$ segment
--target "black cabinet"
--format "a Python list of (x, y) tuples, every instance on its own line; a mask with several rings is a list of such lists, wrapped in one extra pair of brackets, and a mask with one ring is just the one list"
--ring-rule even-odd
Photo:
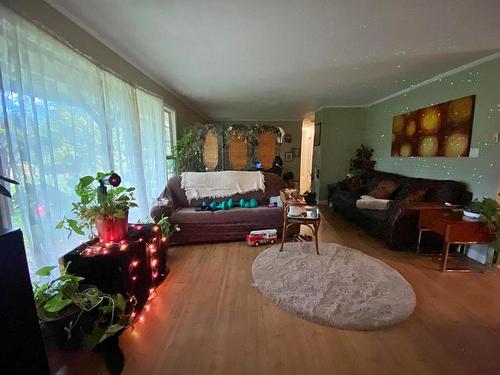
[(0, 373), (13, 375), (22, 374), (50, 374), (45, 350), (40, 331), (27, 262), (23, 238), (21, 230), (0, 229), (0, 318), (3, 347), (1, 355)]

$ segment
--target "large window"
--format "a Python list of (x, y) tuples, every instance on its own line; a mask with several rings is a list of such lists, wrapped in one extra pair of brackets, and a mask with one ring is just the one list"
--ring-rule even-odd
[(0, 173), (18, 181), (20, 185), (12, 187), (13, 200), (8, 202), (8, 212), (4, 212), (15, 226), (21, 227), (28, 245), (28, 256), (31, 268), (56, 263), (58, 257), (84, 238), (67, 237), (67, 233), (55, 230), (56, 223), (70, 212), (71, 202), (75, 200), (74, 187), (82, 175), (94, 175), (98, 171), (114, 170), (122, 176), (123, 184), (136, 187), (136, 197), (139, 208), (130, 212), (131, 220), (148, 218), (151, 203), (164, 187), (167, 176), (165, 156), (171, 143), (172, 119), (169, 128), (165, 128), (166, 115), (162, 99), (136, 88), (97, 66), (90, 61), (15, 14), (0, 6)]
[[(175, 144), (176, 134), (175, 111), (169, 107), (165, 107), (164, 125), (166, 136), (166, 148), (167, 156), (171, 155), (173, 146)], [(167, 159), (167, 179), (175, 175), (175, 161), (172, 159)]]

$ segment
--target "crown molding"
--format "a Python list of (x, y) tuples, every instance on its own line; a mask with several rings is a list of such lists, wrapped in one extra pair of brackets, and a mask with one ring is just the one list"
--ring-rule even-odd
[(361, 104), (363, 105), (324, 105), (319, 107), (316, 111), (317, 112), (318, 112), (324, 109), (349, 109), (362, 108), (366, 108), (369, 106), (365, 104)]
[(374, 105), (379, 104), (388, 100), (399, 96), (412, 91), (416, 89), (427, 85), (443, 79), (450, 76), (458, 73), (472, 68), (490, 61), (500, 58), (500, 51), (466, 64), (460, 66), (437, 75), (433, 77), (423, 81), (417, 84), (414, 84), (407, 88), (394, 93), (366, 104), (342, 106), (336, 105), (329, 106), (327, 105), (319, 107), (316, 111), (317, 112), (327, 108), (368, 108)]
[(243, 119), (239, 119), (235, 120), (231, 119), (223, 120), (225, 119), (213, 119), (208, 122), (215, 123), (219, 122), (229, 123), (233, 123), (235, 124), (239, 122), (250, 122), (261, 123), (284, 122), (301, 122), (302, 124), (303, 119), (299, 118), (297, 119), (277, 119), (269, 120)]
[(485, 63), (495, 59), (500, 58), (500, 51), (493, 54), (463, 65), (440, 74), (421, 82), (417, 84), (412, 85), (409, 87), (372, 102), (366, 105), (366, 107), (370, 107), (374, 105), (379, 104), (385, 101), (412, 91), (418, 88), (422, 87), (440, 80), (463, 71)]

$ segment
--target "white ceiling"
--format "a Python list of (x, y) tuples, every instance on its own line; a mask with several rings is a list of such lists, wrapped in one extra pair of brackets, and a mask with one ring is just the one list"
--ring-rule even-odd
[(365, 105), (446, 71), (494, 53), (500, 50), (500, 0), (494, 0), (273, 0), (141, 0), (47, 0), (50, 4), (69, 17), (145, 73), (182, 96), (213, 119), (252, 120), (272, 120), (299, 119), (323, 105), (342, 106)]

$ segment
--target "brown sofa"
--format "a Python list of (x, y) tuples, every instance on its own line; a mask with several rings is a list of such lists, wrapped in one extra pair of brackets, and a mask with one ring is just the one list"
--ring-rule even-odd
[[(156, 222), (163, 216), (168, 216), (171, 224), (179, 226), (180, 231), (173, 233), (168, 242), (175, 244), (245, 240), (246, 235), (252, 230), (267, 229), (277, 229), (281, 236), (283, 221), (283, 209), (278, 207), (268, 208), (269, 198), (273, 196), (279, 196), (279, 191), (285, 187), (285, 183), (279, 175), (271, 173), (263, 172), (265, 180), (265, 191), (258, 191), (232, 196), (233, 200), (238, 201), (242, 198), (247, 199), (256, 198), (260, 206), (256, 208), (245, 208), (235, 207), (229, 210), (211, 211), (195, 211), (201, 204), (202, 200), (193, 200), (188, 203), (184, 189), (181, 186), (181, 175), (170, 178), (164, 190), (158, 199), (159, 204), (151, 208), (151, 216)], [(220, 202), (230, 197), (225, 198), (209, 199), (204, 200)]]
[[(361, 184), (353, 187), (347, 179), (338, 183), (328, 185), (329, 195), (328, 201), (331, 208), (364, 229), (371, 234), (381, 239), (393, 250), (399, 250), (412, 248), (416, 245), (418, 233), (417, 225), (419, 212), (411, 206), (419, 203), (406, 202), (405, 198), (411, 193), (419, 189), (425, 189), (424, 202), (437, 202), (441, 203), (448, 202), (455, 204), (468, 204), (471, 200), (472, 196), (464, 183), (451, 180), (439, 180), (416, 178), (380, 171), (372, 170), (366, 172), (361, 178)], [(369, 192), (382, 180), (395, 180), (399, 186), (389, 198), (393, 200), (388, 210), (383, 211), (357, 208), (355, 203), (360, 196)]]

